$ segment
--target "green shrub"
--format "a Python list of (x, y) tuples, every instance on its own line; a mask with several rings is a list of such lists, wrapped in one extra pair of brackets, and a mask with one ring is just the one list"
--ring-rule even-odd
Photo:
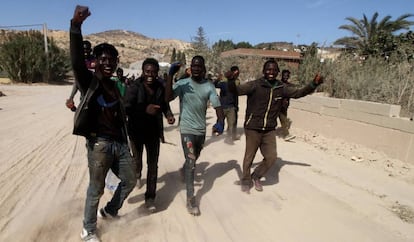
[(37, 82), (56, 82), (63, 81), (69, 69), (69, 63), (68, 54), (64, 51), (56, 46), (52, 40), (48, 39), (48, 55), (45, 54), (44, 45), (44, 37), (39, 31), (29, 30), (31, 31), (2, 33), (4, 36), (5, 41), (0, 46), (0, 69), (4, 70), (10, 79), (14, 82), (32, 83)]

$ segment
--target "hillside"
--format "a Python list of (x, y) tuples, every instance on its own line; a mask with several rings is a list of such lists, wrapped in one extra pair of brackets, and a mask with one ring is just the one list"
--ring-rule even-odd
[[(154, 57), (161, 61), (169, 62), (173, 48), (177, 51), (183, 51), (191, 48), (191, 44), (180, 40), (172, 39), (154, 39), (135, 32), (120, 30), (110, 30), (102, 32), (88, 35), (84, 35), (84, 39), (91, 41), (92, 45), (104, 42), (107, 42), (115, 45), (120, 53), (120, 65), (126, 67), (130, 64), (144, 59), (147, 57)], [(58, 46), (64, 49), (69, 49), (69, 32), (58, 30), (49, 30), (48, 35), (49, 38), (53, 39)]]

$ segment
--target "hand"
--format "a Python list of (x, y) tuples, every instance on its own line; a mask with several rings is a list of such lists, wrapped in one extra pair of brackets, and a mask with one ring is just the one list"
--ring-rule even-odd
[(75, 9), (72, 21), (75, 24), (82, 24), (85, 19), (92, 14), (90, 12), (88, 7), (86, 6), (77, 5)]
[(173, 124), (175, 123), (175, 119), (174, 116), (171, 116), (167, 117), (168, 124), (172, 125)]
[(318, 85), (322, 84), (324, 80), (323, 80), (324, 78), (319, 74), (321, 73), (317, 73), (314, 78), (313, 80), (314, 84)]
[(66, 102), (66, 107), (70, 109), (72, 109), (75, 105), (74, 101), (71, 99), (67, 99)]
[(149, 104), (146, 109), (146, 112), (151, 115), (153, 115), (158, 114), (156, 113), (160, 110), (160, 106), (158, 105), (153, 104)]
[(217, 122), (217, 123), (213, 125), (213, 129), (212, 131), (218, 135), (221, 135), (223, 133), (224, 129), (224, 122), (220, 121)]
[(179, 62), (176, 62), (172, 63), (169, 69), (169, 74), (170, 76), (174, 76), (179, 70), (181, 66), (181, 63)]

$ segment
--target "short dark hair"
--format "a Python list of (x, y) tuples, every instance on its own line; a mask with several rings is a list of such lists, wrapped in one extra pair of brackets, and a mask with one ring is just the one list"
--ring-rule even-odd
[(192, 60), (193, 63), (193, 60), (198, 59), (200, 59), (205, 66), (205, 61), (204, 57), (200, 55), (197, 55), (193, 57)]
[(289, 70), (285, 69), (283, 70), (282, 71), (282, 76), (285, 72), (286, 73), (290, 74), (291, 72)]
[(153, 65), (156, 67), (156, 71), (159, 71), (159, 62), (154, 58), (146, 58), (142, 64), (142, 69), (144, 69), (144, 66), (148, 64)]
[(239, 70), (239, 67), (237, 66), (233, 66), (229, 69), (233, 72)]
[(86, 40), (84, 40), (83, 43), (83, 48), (89, 50), (92, 48), (92, 45), (90, 41)]
[(119, 54), (117, 50), (113, 45), (106, 43), (102, 43), (97, 45), (93, 48), (93, 55), (96, 57), (100, 56), (104, 53), (107, 53), (113, 56), (114, 57), (118, 57)]
[(271, 58), (269, 59), (264, 63), (263, 67), (263, 71), (264, 71), (266, 66), (271, 63), (276, 65), (279, 73), (279, 67), (277, 61), (273, 58)]

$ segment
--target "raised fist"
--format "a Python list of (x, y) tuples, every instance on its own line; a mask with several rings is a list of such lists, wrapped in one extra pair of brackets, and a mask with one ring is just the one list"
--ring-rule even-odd
[(169, 74), (170, 76), (174, 76), (179, 70), (181, 66), (181, 63), (179, 62), (176, 62), (172, 63), (169, 69)]
[(77, 5), (75, 9), (72, 21), (75, 24), (82, 24), (85, 19), (92, 14), (90, 12), (88, 7), (86, 6)]

